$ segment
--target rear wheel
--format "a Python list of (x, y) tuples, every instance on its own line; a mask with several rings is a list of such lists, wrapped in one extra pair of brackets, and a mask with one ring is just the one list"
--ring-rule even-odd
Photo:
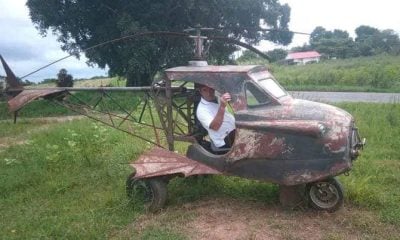
[(132, 174), (127, 178), (126, 185), (126, 191), (129, 198), (131, 200), (135, 207), (143, 208), (151, 212), (155, 212), (158, 211), (164, 207), (167, 199), (167, 183), (164, 179), (160, 177), (156, 178), (142, 179), (134, 179), (134, 174)]
[(308, 184), (307, 187), (307, 193), (309, 201), (312, 207), (318, 210), (324, 210), (329, 212), (333, 212), (338, 210), (343, 205), (344, 199), (343, 188), (340, 183), (336, 178), (330, 178), (325, 180)]

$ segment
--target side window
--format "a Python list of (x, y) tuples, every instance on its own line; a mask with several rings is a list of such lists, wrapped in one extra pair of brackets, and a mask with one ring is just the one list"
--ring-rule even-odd
[(271, 102), (271, 100), (266, 93), (257, 88), (255, 85), (249, 82), (245, 84), (246, 96), (247, 104), (249, 107), (253, 107), (267, 104)]

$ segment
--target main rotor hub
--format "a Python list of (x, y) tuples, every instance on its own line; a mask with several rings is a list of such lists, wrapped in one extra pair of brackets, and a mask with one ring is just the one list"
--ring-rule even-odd
[(203, 31), (208, 31), (215, 30), (212, 28), (202, 28), (199, 24), (197, 27), (185, 29), (184, 32), (195, 32), (196, 35), (190, 35), (189, 37), (193, 39), (194, 39), (195, 44), (194, 59), (192, 60), (199, 61), (204, 61), (205, 57), (204, 48), (204, 41), (208, 39), (206, 36), (202, 36), (201, 33)]

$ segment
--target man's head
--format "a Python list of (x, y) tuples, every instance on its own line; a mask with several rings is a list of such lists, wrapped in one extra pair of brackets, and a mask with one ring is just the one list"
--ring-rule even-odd
[(205, 85), (199, 84), (197, 84), (196, 88), (197, 88), (203, 98), (208, 101), (212, 101), (215, 100), (216, 96), (215, 95), (215, 91), (214, 89), (209, 87)]

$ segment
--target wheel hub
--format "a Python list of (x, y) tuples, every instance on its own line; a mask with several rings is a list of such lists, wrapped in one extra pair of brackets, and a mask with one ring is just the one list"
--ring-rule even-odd
[(338, 192), (335, 187), (333, 187), (330, 183), (326, 182), (315, 184), (311, 187), (310, 192), (310, 196), (312, 201), (320, 207), (323, 208), (329, 208), (334, 206), (339, 200), (339, 196)]

